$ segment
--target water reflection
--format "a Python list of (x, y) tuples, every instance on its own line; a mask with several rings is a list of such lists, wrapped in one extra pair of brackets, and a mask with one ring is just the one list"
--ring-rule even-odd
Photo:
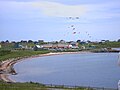
[(118, 58), (118, 64), (120, 67), (120, 53), (119, 51)]

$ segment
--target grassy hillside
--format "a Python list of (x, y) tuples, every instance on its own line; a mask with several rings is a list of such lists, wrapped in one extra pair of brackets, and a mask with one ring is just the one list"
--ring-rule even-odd
[(107, 47), (112, 48), (120, 48), (120, 42), (105, 42), (106, 43), (93, 44), (97, 47), (95, 48), (109, 48)]
[(17, 50), (13, 51), (9, 50), (0, 50), (0, 61), (1, 61), (13, 58), (21, 57), (25, 57), (34, 55), (43, 54), (49, 53), (50, 52), (46, 50), (42, 51), (38, 51), (26, 50)]

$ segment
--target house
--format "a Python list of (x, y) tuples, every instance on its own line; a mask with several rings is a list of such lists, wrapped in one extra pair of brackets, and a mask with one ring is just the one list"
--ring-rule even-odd
[(78, 43), (76, 42), (72, 42), (70, 43), (71, 47), (71, 48), (75, 49), (79, 48), (78, 45)]
[(58, 48), (58, 44), (53, 44), (52, 47), (53, 48), (55, 49)]
[(19, 48), (22, 49), (29, 49), (27, 45), (19, 45)]
[(62, 49), (70, 48), (69, 44), (63, 44), (59, 43), (58, 46), (58, 48), (64, 48)]
[(33, 48), (34, 51), (35, 49), (35, 51), (43, 49), (43, 46), (37, 45), (36, 44)]
[(64, 49), (65, 48), (69, 48), (69, 44), (63, 44), (59, 43), (57, 44), (46, 44), (42, 45), (43, 48), (52, 49), (50, 48), (54, 49), (63, 48)]
[(105, 40), (101, 40), (102, 43), (105, 43), (107, 41)]
[(78, 45), (78, 43), (74, 42), (70, 42), (72, 43), (52, 43), (40, 45), (35, 45), (33, 49), (34, 50), (48, 49), (50, 50), (51, 49), (57, 49), (55, 50), (59, 49), (63, 49), (61, 50), (66, 49), (72, 48), (75, 49), (79, 48)]
[(40, 46), (43, 48), (48, 49), (52, 48), (52, 45), (54, 44), (45, 44)]

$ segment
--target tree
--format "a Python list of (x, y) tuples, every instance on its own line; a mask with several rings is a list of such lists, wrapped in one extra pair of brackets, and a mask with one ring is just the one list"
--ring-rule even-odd
[(118, 42), (120, 42), (120, 39), (118, 39)]
[(77, 40), (77, 43), (80, 43), (81, 41), (82, 40)]
[(91, 41), (89, 40), (86, 41), (89, 43), (91, 43)]
[(32, 40), (28, 40), (28, 43), (33, 43), (33, 41)]
[(27, 41), (25, 41), (21, 40), (21, 43), (27, 43)]
[(61, 43), (65, 43), (65, 40), (60, 40), (59, 42)]
[(54, 44), (58, 44), (58, 41), (55, 41)]
[(34, 41), (34, 44), (38, 44), (38, 42), (36, 41)]
[(14, 41), (10, 42), (13, 43), (17, 43)]
[(6, 39), (6, 43), (9, 43), (8, 39), (7, 41)]
[(2, 44), (6, 42), (2, 41), (1, 41)]
[(43, 40), (38, 40), (39, 43), (43, 43), (45, 41)]

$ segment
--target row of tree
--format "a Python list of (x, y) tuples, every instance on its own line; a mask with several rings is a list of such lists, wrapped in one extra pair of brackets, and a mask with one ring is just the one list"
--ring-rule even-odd
[[(21, 40), (20, 42), (12, 41), (11, 43), (45, 43), (44, 40), (40, 40), (36, 41), (31, 40), (25, 41), (27, 40)], [(9, 43), (11, 42), (8, 40), (4, 41), (1, 41), (0, 43)], [(105, 42), (109, 42), (109, 40), (101, 40), (101, 42), (104, 41)], [(64, 40), (60, 40), (59, 42), (63, 43), (64, 42), (66, 41)], [(82, 42), (84, 42), (80, 40), (75, 41), (79, 43)], [(117, 42), (120, 42), (120, 39), (118, 39)], [(88, 43), (92, 42), (88, 40), (87, 40)], [(58, 43), (58, 41), (54, 41), (56, 43)]]
[[(14, 41), (11, 41), (11, 43), (31, 43), (40, 42), (38, 43), (43, 42), (44, 42), (44, 40), (40, 40), (36, 41), (31, 40), (25, 41), (27, 40), (22, 40), (18, 42)], [(10, 43), (10, 41), (8, 40), (4, 41), (1, 41), (1, 43)]]

